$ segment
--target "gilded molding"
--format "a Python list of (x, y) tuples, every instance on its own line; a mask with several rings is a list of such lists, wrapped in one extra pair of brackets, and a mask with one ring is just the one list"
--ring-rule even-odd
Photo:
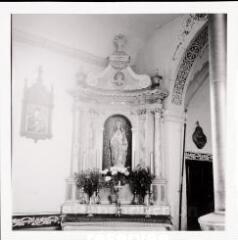
[(183, 92), (186, 81), (192, 67), (196, 59), (199, 55), (204, 46), (207, 44), (208, 40), (208, 28), (207, 26), (202, 29), (202, 30), (195, 38), (190, 45), (186, 51), (183, 57), (178, 71), (173, 90), (172, 97), (172, 103), (176, 105), (181, 105), (182, 103)]

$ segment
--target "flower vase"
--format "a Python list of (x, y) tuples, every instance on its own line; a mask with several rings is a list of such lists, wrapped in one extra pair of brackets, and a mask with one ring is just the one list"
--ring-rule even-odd
[(146, 205), (145, 212), (145, 216), (146, 218), (150, 218), (151, 217), (150, 212), (150, 191), (147, 191), (145, 197), (145, 201), (144, 199), (145, 203), (145, 207)]
[(120, 198), (120, 194), (119, 193), (122, 187), (121, 182), (122, 181), (118, 181), (118, 184), (114, 187), (116, 195), (116, 204), (119, 205), (121, 204)]
[(100, 204), (101, 198), (100, 200), (99, 190), (97, 189), (96, 193), (95, 191), (94, 203), (96, 204)]
[(150, 195), (149, 191), (147, 191), (145, 196), (144, 199), (144, 204), (147, 206), (151, 205), (150, 204)]
[(86, 196), (86, 195), (83, 188), (80, 188), (79, 193), (79, 198), (80, 204), (86, 204), (87, 202), (87, 200), (85, 196)]
[(87, 197), (89, 197), (87, 212), (88, 212), (88, 217), (92, 217), (93, 216), (92, 209), (93, 200), (93, 196), (92, 195)]
[(109, 201), (111, 204), (115, 204), (117, 199), (116, 192), (114, 188), (113, 187), (110, 191), (110, 195), (108, 197)]
[(154, 203), (153, 199), (154, 197), (153, 186), (151, 183), (149, 194), (149, 201), (150, 205), (153, 205)]
[(131, 204), (135, 205), (139, 204), (139, 200), (138, 195), (136, 191), (134, 191), (133, 196), (133, 198)]
[(139, 194), (139, 201), (138, 201), (140, 205), (144, 205), (144, 203), (145, 195), (143, 194)]

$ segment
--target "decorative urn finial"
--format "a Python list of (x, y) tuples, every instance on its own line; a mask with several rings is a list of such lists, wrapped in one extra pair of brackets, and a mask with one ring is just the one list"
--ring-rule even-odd
[(160, 74), (159, 76), (159, 71), (160, 70), (156, 69), (156, 73), (152, 76), (151, 77), (151, 87), (154, 88), (159, 88), (160, 87), (160, 83), (163, 78)]

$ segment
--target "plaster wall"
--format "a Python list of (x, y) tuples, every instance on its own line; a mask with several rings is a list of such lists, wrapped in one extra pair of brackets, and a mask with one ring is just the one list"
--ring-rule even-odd
[[(76, 59), (52, 52), (46, 49), (26, 44), (13, 41), (12, 56), (13, 61), (12, 66), (12, 159), (13, 213), (60, 212), (60, 205), (65, 201), (65, 179), (69, 176), (72, 138), (72, 98), (67, 92), (75, 83), (76, 78), (75, 75), (78, 71), (98, 71), (97, 67), (88, 65)], [(40, 140), (36, 143), (31, 139), (20, 136), (21, 116), (23, 92), (26, 77), (30, 86), (35, 82), (39, 64), (43, 69), (43, 82), (48, 89), (53, 85), (54, 91), (54, 105), (52, 119), (52, 130), (53, 138), (45, 140)]]

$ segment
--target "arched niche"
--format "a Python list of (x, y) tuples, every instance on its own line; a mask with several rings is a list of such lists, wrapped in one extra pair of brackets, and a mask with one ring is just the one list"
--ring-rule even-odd
[(125, 157), (126, 158), (125, 162), (125, 166), (131, 168), (132, 164), (132, 127), (131, 123), (129, 119), (123, 115), (117, 114), (116, 114), (107, 118), (105, 122), (104, 121), (103, 140), (103, 150), (102, 169), (104, 169), (113, 166), (113, 153), (112, 138), (113, 138), (118, 127), (122, 130), (122, 134), (126, 138), (127, 146)]

